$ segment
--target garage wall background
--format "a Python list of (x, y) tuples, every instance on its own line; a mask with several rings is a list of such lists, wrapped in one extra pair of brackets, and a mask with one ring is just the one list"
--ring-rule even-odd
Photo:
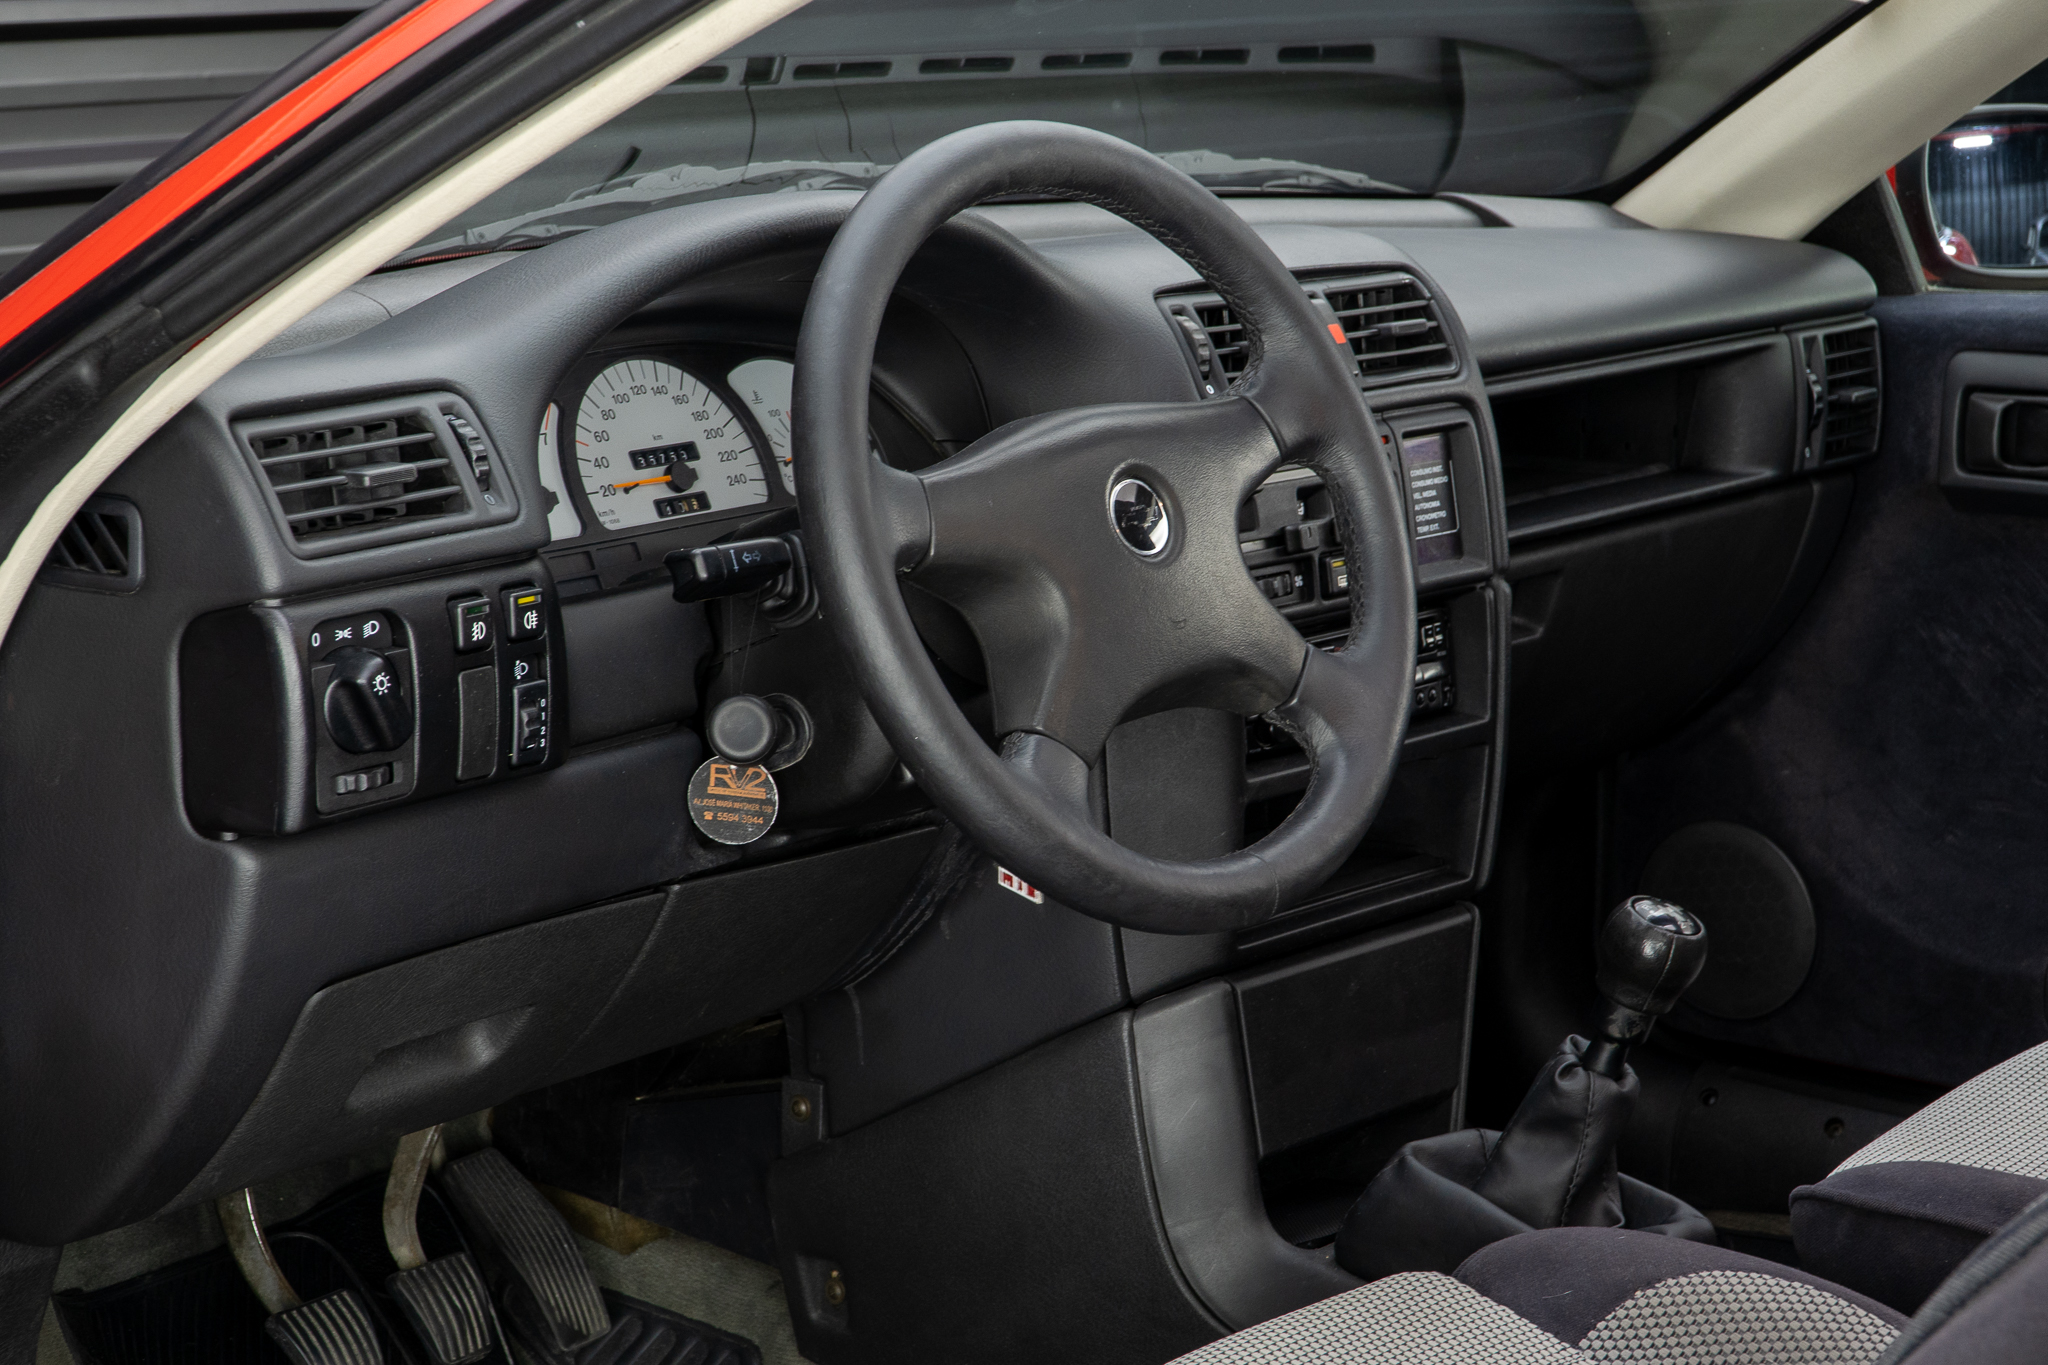
[(313, 5), (265, 0), (0, 0), (0, 272), (6, 271), (83, 210), (366, 6), (357, 2)]

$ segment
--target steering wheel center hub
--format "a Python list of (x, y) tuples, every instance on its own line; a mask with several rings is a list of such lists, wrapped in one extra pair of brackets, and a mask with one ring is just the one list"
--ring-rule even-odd
[(1154, 558), (1164, 553), (1171, 544), (1173, 531), (1171, 517), (1164, 500), (1150, 484), (1139, 478), (1125, 477), (1115, 482), (1110, 489), (1108, 507), (1111, 524), (1124, 544), (1142, 558)]

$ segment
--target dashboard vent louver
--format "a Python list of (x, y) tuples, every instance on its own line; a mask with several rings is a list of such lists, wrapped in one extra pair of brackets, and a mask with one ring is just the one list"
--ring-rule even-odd
[(92, 497), (64, 529), (46, 559), (40, 578), (46, 582), (94, 591), (123, 594), (137, 590), (142, 582), (142, 524), (139, 509), (125, 499), (103, 495)]
[(1248, 367), (1249, 351), (1244, 328), (1227, 305), (1218, 303), (1196, 305), (1195, 313), (1203, 331), (1207, 334), (1213, 353), (1215, 366), (1226, 382), (1235, 380)]
[(1362, 375), (1372, 381), (1430, 371), (1449, 372), (1456, 364), (1435, 302), (1419, 282), (1403, 274), (1358, 282), (1324, 284), (1323, 293), (1335, 313), (1354, 352)]
[[(1445, 332), (1438, 304), (1419, 281), (1403, 273), (1314, 282), (1304, 287), (1329, 304), (1357, 361), (1362, 383), (1375, 386), (1435, 374), (1453, 374), (1458, 361)], [(1197, 369), (1205, 381), (1219, 378), (1218, 392), (1243, 374), (1250, 359), (1244, 328), (1227, 304), (1210, 297), (1161, 300), (1193, 349)], [(1190, 318), (1207, 342), (1207, 355), (1190, 327)]]
[(401, 415), (264, 435), (255, 442), (257, 457), (296, 539), (303, 540), (408, 517), (415, 521), (466, 510), (467, 502), (450, 460), (439, 451), (438, 432), (417, 414)]
[(1873, 323), (1824, 333), (1820, 338), (1823, 364), (1824, 402), (1822, 453), (1824, 463), (1873, 453), (1878, 447), (1881, 387), (1877, 326)]
[(494, 458), (468, 408), (450, 395), (427, 395), (291, 417), (238, 422), (235, 428), (269, 495), (271, 505), (290, 542), (302, 554), (318, 555), (434, 534), (517, 515), (511, 495), (492, 480)]

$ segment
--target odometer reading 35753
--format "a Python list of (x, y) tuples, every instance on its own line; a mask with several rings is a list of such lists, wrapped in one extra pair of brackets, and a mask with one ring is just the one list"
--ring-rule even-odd
[(601, 525), (614, 530), (695, 514), (740, 508), (768, 500), (771, 491), (760, 457), (735, 413), (703, 380), (663, 360), (636, 357), (612, 364), (592, 381), (579, 408), (575, 437), (577, 462), (585, 492)]

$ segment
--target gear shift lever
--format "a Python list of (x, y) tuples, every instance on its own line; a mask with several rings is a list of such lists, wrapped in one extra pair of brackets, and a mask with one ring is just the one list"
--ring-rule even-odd
[(1656, 1020), (1669, 1012), (1705, 965), (1707, 946), (1706, 926), (1682, 908), (1663, 900), (1641, 895), (1630, 897), (1609, 916), (1598, 937), (1596, 987), (1607, 1006), (1594, 1039), (1585, 1052), (1585, 1067), (1617, 1081), (1623, 1076), (1629, 1046), (1646, 1038)]
[(1410, 1143), (1376, 1176), (1347, 1217), (1335, 1245), (1337, 1262), (1366, 1280), (1410, 1270), (1451, 1271), (1479, 1246), (1535, 1228), (1625, 1226), (1691, 1240), (1713, 1241), (1714, 1227), (1690, 1205), (1618, 1172), (1616, 1153), (1640, 1088), (1626, 1056), (1692, 983), (1705, 963), (1707, 933), (1700, 921), (1679, 907), (1648, 896), (1632, 896), (1609, 915), (1598, 935), (1596, 985), (1605, 1005), (1590, 1039), (1570, 1036), (1543, 1066), (1504, 1131), (1468, 1129)]

